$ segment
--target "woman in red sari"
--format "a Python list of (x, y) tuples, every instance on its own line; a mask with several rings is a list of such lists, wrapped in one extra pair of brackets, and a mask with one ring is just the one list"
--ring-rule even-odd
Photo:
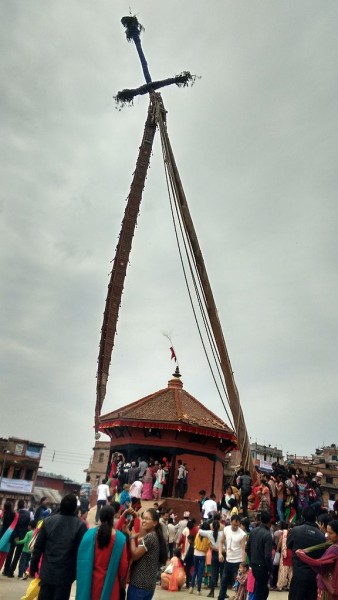
[[(95, 546), (92, 581), (91, 596), (91, 600), (100, 600), (103, 587), (107, 571), (115, 541), (115, 530), (113, 526), (114, 522), (114, 509), (110, 506), (104, 506), (100, 512), (100, 519), (101, 523), (98, 529)], [(128, 569), (128, 564), (126, 546), (124, 546), (121, 557), (116, 577), (110, 595), (110, 600), (120, 600), (120, 588), (125, 589)]]
[(338, 520), (334, 520), (329, 523), (327, 527), (327, 531), (328, 539), (331, 544), (326, 550), (321, 558), (317, 559), (313, 559), (305, 553), (312, 549), (302, 550), (296, 550), (296, 553), (299, 559), (308, 564), (317, 572), (317, 583), (318, 589), (317, 596), (317, 600), (338, 600)]
[(181, 560), (181, 553), (180, 549), (176, 549), (172, 558), (166, 568), (161, 575), (161, 588), (164, 590), (168, 590), (172, 592), (176, 592), (180, 590), (186, 581), (186, 576), (184, 567)]

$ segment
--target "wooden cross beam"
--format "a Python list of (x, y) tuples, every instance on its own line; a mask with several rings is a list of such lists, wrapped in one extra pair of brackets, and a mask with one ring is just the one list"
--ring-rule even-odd
[(180, 87), (185, 87), (194, 83), (196, 79), (196, 75), (191, 75), (190, 71), (184, 71), (180, 74), (173, 77), (153, 82), (149, 72), (148, 66), (142, 47), (140, 35), (144, 28), (139, 22), (136, 16), (126, 16), (121, 19), (121, 23), (125, 27), (127, 40), (134, 42), (139, 56), (144, 76), (146, 83), (138, 88), (132, 89), (125, 89), (117, 93), (117, 94), (114, 98), (117, 103), (123, 105), (130, 103), (132, 103), (135, 96), (142, 95), (150, 93), (163, 87), (175, 84)]

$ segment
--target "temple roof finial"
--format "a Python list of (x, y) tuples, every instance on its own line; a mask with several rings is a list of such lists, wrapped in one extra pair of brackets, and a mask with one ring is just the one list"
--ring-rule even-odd
[(171, 374), (174, 376), (172, 377), (178, 378), (182, 377), (181, 376), (178, 365), (175, 370), (175, 373)]

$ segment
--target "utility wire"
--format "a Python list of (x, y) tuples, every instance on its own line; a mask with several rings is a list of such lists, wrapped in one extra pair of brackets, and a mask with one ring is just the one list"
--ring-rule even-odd
[[(190, 240), (185, 231), (184, 236), (182, 225), (182, 218), (180, 214), (177, 196), (177, 188), (175, 179), (166, 142), (165, 127), (161, 114), (159, 119), (164, 166), (171, 212), (177, 245), (184, 277), (190, 301), (198, 331), (207, 361), (217, 390), (224, 409), (231, 425), (234, 427), (233, 420), (228, 411), (214, 373), (198, 320), (184, 264), (182, 252), (177, 229), (173, 207), (173, 197), (177, 216), (177, 221), (179, 226), (191, 277), (192, 279), (204, 326), (219, 377), (226, 397), (228, 402), (228, 394), (219, 368), (220, 362), (214, 338), (209, 323), (209, 319), (205, 309), (206, 303), (204, 294), (202, 289), (203, 302), (196, 280), (195, 274), (197, 270), (193, 268), (187, 245), (188, 244), (190, 248), (190, 255), (194, 256), (192, 253)], [(201, 289), (201, 284), (198, 272), (197, 277)], [(193, 263), (195, 266), (195, 259)], [(168, 177), (170, 182), (169, 186)]]

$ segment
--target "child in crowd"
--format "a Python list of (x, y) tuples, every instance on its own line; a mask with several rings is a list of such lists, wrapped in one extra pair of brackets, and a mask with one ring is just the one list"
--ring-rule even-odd
[(28, 526), (28, 530), (25, 536), (22, 540), (17, 540), (16, 545), (23, 545), (23, 551), (22, 551), (19, 563), (19, 568), (18, 579), (22, 579), (25, 573), (28, 568), (31, 557), (31, 552), (29, 548), (29, 545), (32, 539), (34, 530), (37, 524), (32, 520)]
[(277, 583), (278, 577), (280, 555), (280, 553), (277, 553), (277, 547), (276, 543), (273, 543), (272, 558), (273, 568), (272, 573), (270, 576), (270, 589), (272, 590), (276, 590)]
[(233, 515), (238, 515), (239, 513), (237, 505), (238, 506), (237, 500), (235, 498), (231, 498), (228, 502), (228, 504), (230, 508), (229, 519), (230, 517), (230, 520)]
[(247, 580), (249, 568), (248, 564), (245, 562), (241, 562), (236, 579), (236, 593), (233, 600), (246, 600), (247, 596)]
[(119, 501), (120, 503), (121, 509), (124, 510), (128, 509), (131, 503), (131, 498), (129, 493), (130, 485), (131, 484), (124, 484), (123, 487), (123, 491), (121, 492)]
[(185, 555), (184, 563), (186, 576), (186, 589), (190, 588), (191, 582), (193, 563), (194, 565), (194, 539), (195, 539), (193, 535), (188, 535), (187, 539), (188, 541), (188, 549)]

